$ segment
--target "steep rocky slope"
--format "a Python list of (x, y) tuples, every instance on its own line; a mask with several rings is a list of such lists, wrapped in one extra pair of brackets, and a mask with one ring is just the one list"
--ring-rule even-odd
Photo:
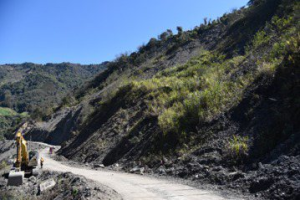
[[(299, 2), (295, 0), (254, 0), (249, 3), (249, 7), (242, 8), (211, 22), (203, 24), (190, 31), (182, 32), (179, 27), (177, 35), (165, 31), (158, 39), (152, 39), (138, 51), (129, 55), (124, 55), (109, 64), (107, 69), (75, 93), (74, 97), (60, 106), (60, 110), (45, 124), (34, 129), (27, 135), (54, 143), (64, 143), (60, 153), (68, 158), (83, 162), (103, 163), (108, 166), (118, 162), (126, 171), (137, 165), (150, 167), (154, 172), (186, 178), (201, 182), (207, 182), (252, 193), (258, 196), (274, 199), (299, 199), (299, 158), (299, 98), (300, 85), (299, 62)], [(69, 115), (63, 110), (68, 110)]]

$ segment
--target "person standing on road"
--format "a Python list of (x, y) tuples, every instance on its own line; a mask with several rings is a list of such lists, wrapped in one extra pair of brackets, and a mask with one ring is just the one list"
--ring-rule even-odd
[(43, 168), (44, 159), (45, 158), (41, 157), (40, 162), (41, 168)]

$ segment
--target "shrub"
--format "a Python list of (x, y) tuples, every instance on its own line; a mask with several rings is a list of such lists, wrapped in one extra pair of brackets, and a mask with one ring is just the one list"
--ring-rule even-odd
[(247, 137), (243, 137), (234, 135), (232, 139), (230, 141), (229, 139), (228, 149), (229, 147), (229, 152), (232, 157), (243, 157), (247, 155), (248, 155), (249, 146), (248, 148), (249, 138)]
[(183, 106), (181, 103), (177, 103), (171, 108), (169, 108), (164, 111), (158, 118), (158, 122), (160, 126), (165, 134), (171, 132), (175, 132), (177, 133), (180, 128), (180, 119), (183, 115)]
[(263, 44), (268, 42), (270, 38), (267, 35), (265, 31), (260, 31), (256, 33), (252, 42), (253, 48), (256, 48), (262, 45)]
[(0, 164), (0, 170), (7, 168), (8, 165), (7, 164), (5, 161), (1, 161), (3, 162)]
[(271, 75), (269, 76), (273, 75), (276, 69), (277, 65), (275, 63), (271, 63), (263, 62), (259, 67), (258, 69), (259, 73), (259, 74), (266, 75)]
[(183, 31), (183, 28), (180, 26), (177, 27), (178, 35), (182, 35)]
[(73, 197), (77, 196), (79, 192), (77, 188), (75, 187), (73, 187), (72, 190), (72, 195)]

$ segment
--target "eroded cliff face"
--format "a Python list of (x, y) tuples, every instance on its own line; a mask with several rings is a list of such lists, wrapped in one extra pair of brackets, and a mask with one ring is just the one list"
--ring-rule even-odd
[(28, 140), (44, 142), (55, 145), (59, 145), (75, 136), (78, 126), (80, 123), (80, 117), (83, 107), (82, 105), (78, 105), (80, 106), (69, 108), (65, 108), (53, 114), (48, 121), (40, 122), (35, 122), (31, 123), (30, 127), (30, 131), (24, 137)]

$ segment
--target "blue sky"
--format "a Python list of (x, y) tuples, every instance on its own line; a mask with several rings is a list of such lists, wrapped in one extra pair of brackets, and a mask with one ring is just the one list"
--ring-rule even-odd
[(247, 4), (248, 0), (137, 0), (0, 0), (0, 64), (9, 63), (21, 63), (26, 62), (43, 63), (50, 63), (69, 62), (85, 64), (99, 63), (114, 59), (119, 53), (136, 51), (137, 47), (142, 44), (148, 42), (151, 37), (155, 37), (167, 29), (171, 29), (175, 31), (177, 26), (182, 26), (185, 30), (190, 29), (201, 24), (204, 17), (215, 19), (224, 13), (229, 12), (234, 8), (239, 8)]

